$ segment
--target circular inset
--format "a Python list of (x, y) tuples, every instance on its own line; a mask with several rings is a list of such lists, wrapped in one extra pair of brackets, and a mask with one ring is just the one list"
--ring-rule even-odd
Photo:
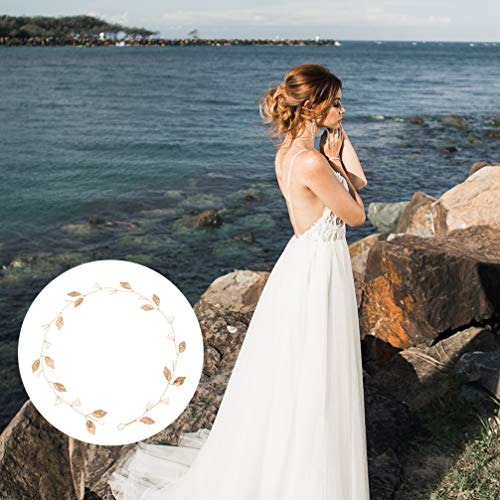
[(33, 404), (48, 421), (61, 431), (81, 441), (105, 445), (122, 445), (148, 438), (165, 428), (182, 413), (192, 398), (200, 379), (203, 362), (203, 341), (199, 323), (189, 302), (178, 288), (158, 272), (137, 263), (119, 260), (99, 260), (79, 265), (59, 275), (40, 292), (31, 305), (22, 324), (18, 349), (19, 369), (24, 386)]

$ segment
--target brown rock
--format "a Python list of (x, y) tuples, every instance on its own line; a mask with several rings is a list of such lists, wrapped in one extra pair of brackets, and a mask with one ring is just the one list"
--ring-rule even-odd
[(483, 166), (463, 182), (444, 193), (436, 202), (432, 203), (432, 215), (434, 226), (434, 233), (438, 238), (442, 238), (451, 231), (457, 229), (464, 229), (471, 226), (483, 225), (490, 226), (498, 230), (500, 229), (500, 184), (500, 169), (493, 166)]
[(202, 212), (194, 217), (193, 217), (192, 221), (193, 227), (197, 228), (204, 227), (209, 227), (220, 226), (223, 222), (221, 217), (218, 211), (214, 209), (207, 209)]
[[(384, 239), (380, 238), (373, 246), (368, 256), (362, 305), (360, 311), (360, 325), (362, 336), (372, 335), (396, 348), (403, 349), (422, 343), (429, 344), (442, 333), (468, 325), (473, 321), (481, 321), (491, 318), (500, 301), (498, 291), (494, 284), (500, 282), (500, 266), (478, 250), (472, 252), (466, 247), (461, 248), (454, 240), (448, 245), (446, 241), (438, 241), (433, 238), (423, 238), (413, 235), (389, 235)], [(496, 241), (500, 238), (497, 232)]]
[(66, 435), (51, 425), (36, 409), (28, 399), (1, 434), (0, 441), (0, 498), (15, 499), (59, 499), (78, 500), (83, 498), (86, 480), (90, 477), (93, 468), (95, 478), (101, 479), (103, 471), (111, 465), (127, 447), (89, 445)]
[(436, 198), (419, 191), (414, 193), (414, 194), (402, 214), (394, 232), (399, 233), (404, 233), (415, 234), (423, 237), (434, 236), (434, 231), (432, 213), (430, 209), (432, 203), (436, 201)]
[(426, 237), (444, 238), (449, 232), (474, 226), (490, 226), (496, 230), (500, 229), (500, 179), (500, 170), (497, 165), (490, 165), (485, 162), (477, 162), (472, 166), (467, 179), (446, 192), (438, 199), (421, 192), (416, 192), (406, 207), (393, 233), (406, 233)]
[(248, 270), (238, 270), (216, 278), (202, 295), (200, 301), (207, 305), (219, 307), (227, 311), (244, 313), (252, 312), (255, 308), (261, 293), (269, 276), (270, 272), (259, 272)]
[(357, 307), (358, 311), (360, 306), (361, 306), (364, 287), (364, 283), (363, 276), (359, 273), (353, 270), (353, 275), (355, 290)]
[(351, 261), (353, 271), (357, 273), (362, 277), (364, 276), (368, 254), (373, 245), (378, 239), (381, 233), (374, 233), (359, 240), (349, 245), (349, 250)]
[(479, 162), (475, 162), (470, 169), (468, 175), (470, 176), (473, 174), (482, 167), (492, 165), (488, 162), (484, 161), (477, 161)]

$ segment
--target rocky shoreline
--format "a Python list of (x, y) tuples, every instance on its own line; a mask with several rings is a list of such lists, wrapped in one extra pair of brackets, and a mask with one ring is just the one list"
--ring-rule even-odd
[[(407, 499), (402, 492), (405, 484), (417, 470), (407, 466), (403, 458), (408, 452), (412, 438), (422, 427), (420, 415), (430, 411), (445, 397), (470, 404), (493, 397), (500, 399), (500, 317), (500, 166), (479, 162), (472, 166), (466, 179), (437, 198), (417, 191), (409, 202), (369, 205), (369, 218), (379, 231), (349, 245), (356, 288), (361, 335), (371, 495), (373, 499)], [(95, 446), (73, 439), (51, 426), (27, 400), (0, 436), (0, 497), (15, 500), (24, 498), (112, 499), (106, 479), (133, 446)], [(268, 271), (238, 270), (216, 278), (194, 306), (203, 333), (205, 348), (205, 363), (199, 386), (189, 406), (173, 424), (146, 442), (177, 445), (180, 433), (211, 427), (254, 310), (269, 275)], [(457, 418), (450, 411), (449, 420)]]
[(329, 39), (313, 40), (287, 39), (211, 39), (191, 38), (169, 39), (157, 38), (127, 39), (121, 42), (112, 39), (96, 37), (70, 37), (52, 36), (44, 37), (38, 36), (36, 37), (23, 38), (13, 37), (0, 37), (0, 46), (13, 47), (23, 46), (27, 47), (44, 46), (82, 46), (91, 47), (114, 46), (245, 46), (249, 45), (296, 46), (304, 46), (308, 45), (321, 46), (336, 46), (341, 44), (338, 41)]

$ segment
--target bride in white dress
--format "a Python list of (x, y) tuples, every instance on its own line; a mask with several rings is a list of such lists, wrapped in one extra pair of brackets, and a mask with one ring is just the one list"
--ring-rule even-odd
[[(183, 434), (179, 446), (139, 443), (107, 482), (118, 500), (369, 500), (369, 491), (361, 355), (356, 299), (349, 251), (345, 235), (346, 225), (357, 226), (365, 221), (364, 206), (356, 190), (367, 184), (357, 156), (342, 126), (341, 81), (322, 65), (304, 64), (291, 69), (279, 86), (271, 88), (259, 103), (259, 111), (275, 132), (273, 137), (285, 137), (276, 154), (275, 167), (279, 187), (285, 197), (294, 233), (276, 262), (258, 301), (212, 428)], [(313, 145), (320, 126), (331, 132), (321, 136), (319, 152)]]

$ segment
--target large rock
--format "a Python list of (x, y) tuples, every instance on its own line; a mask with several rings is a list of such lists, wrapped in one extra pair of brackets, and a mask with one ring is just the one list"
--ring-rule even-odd
[(255, 308), (261, 293), (270, 273), (268, 272), (259, 272), (248, 270), (238, 270), (219, 277), (215, 280), (211, 284), (201, 297), (198, 307), (213, 306), (221, 308), (228, 311), (243, 313), (253, 312)]
[(364, 384), (366, 423), (370, 488), (370, 498), (380, 500), (393, 498), (393, 494), (402, 481), (402, 466), (398, 455), (403, 451), (413, 435), (421, 428), (420, 420), (415, 416), (411, 414), (407, 405), (396, 399), (372, 382), (370, 377), (364, 377)]
[(436, 198), (419, 191), (415, 192), (410, 201), (406, 206), (398, 222), (394, 231), (396, 233), (402, 233), (404, 232), (424, 237), (434, 236), (434, 228), (432, 215), (431, 204), (436, 201)]
[(463, 377), (469, 382), (474, 382), (479, 384), (499, 400), (500, 398), (500, 340), (498, 343), (498, 349), (492, 352), (484, 352), (485, 350), (474, 352), (468, 352), (462, 355), (456, 367), (457, 373)]
[(21, 499), (55, 498), (78, 499), (82, 497), (84, 491), (83, 472), (79, 470), (72, 474), (72, 465), (74, 449), (70, 449), (68, 437), (58, 431), (40, 416), (29, 400), (23, 406), (2, 433), (0, 437), (0, 498)]
[(399, 202), (373, 202), (368, 205), (368, 218), (373, 225), (381, 232), (394, 231), (398, 221), (404, 209), (409, 202), (407, 201), (403, 201)]
[(349, 245), (349, 250), (351, 261), (352, 268), (354, 272), (358, 273), (362, 279), (365, 273), (366, 265), (367, 258), (370, 250), (379, 237), (381, 233), (374, 233), (363, 238)]
[(490, 166), (491, 164), (491, 163), (484, 161), (478, 161), (473, 164), (469, 170), (469, 176), (475, 173), (476, 171), (485, 166)]
[(435, 236), (439, 238), (445, 237), (450, 231), (475, 226), (484, 225), (500, 230), (500, 185), (500, 169), (495, 166), (483, 166), (463, 182), (444, 193), (436, 202), (432, 204)]
[(362, 336), (371, 335), (399, 349), (404, 349), (419, 344), (432, 344), (433, 340), (445, 332), (455, 330), (474, 322), (490, 319), (500, 304), (499, 290), (495, 283), (500, 283), (500, 232), (492, 234), (488, 228), (483, 228), (490, 239), (483, 252), (488, 251), (486, 256), (477, 248), (473, 251), (465, 245), (456, 243), (462, 240), (455, 232), (455, 240), (449, 242), (406, 234), (400, 235), (390, 234), (379, 238), (370, 251), (368, 256), (362, 304), (360, 310), (360, 324)]
[(134, 448), (135, 444), (120, 446), (108, 446), (89, 444), (75, 439), (61, 432), (50, 424), (34, 407), (31, 400), (27, 400), (0, 436), (0, 498), (11, 500), (28, 500), (51, 499), (79, 500), (84, 498), (86, 487), (93, 492), (110, 493), (106, 482), (111, 470), (125, 454)]
[(446, 238), (451, 231), (477, 226), (488, 226), (497, 231), (500, 230), (500, 186), (500, 170), (499, 166), (484, 165), (485, 161), (473, 165), (471, 173), (465, 181), (455, 186), (446, 192), (437, 200), (423, 193), (416, 192), (402, 214), (394, 230), (395, 233), (407, 233), (427, 237)]
[(395, 355), (371, 378), (373, 383), (382, 390), (386, 391), (398, 400), (406, 404), (413, 411), (423, 408), (438, 398), (442, 396), (455, 385), (457, 381), (454, 368), (461, 356), (465, 353), (475, 353), (475, 351), (494, 352), (500, 350), (500, 335), (488, 327), (470, 327), (446, 338), (429, 347), (425, 346), (411, 347)]

